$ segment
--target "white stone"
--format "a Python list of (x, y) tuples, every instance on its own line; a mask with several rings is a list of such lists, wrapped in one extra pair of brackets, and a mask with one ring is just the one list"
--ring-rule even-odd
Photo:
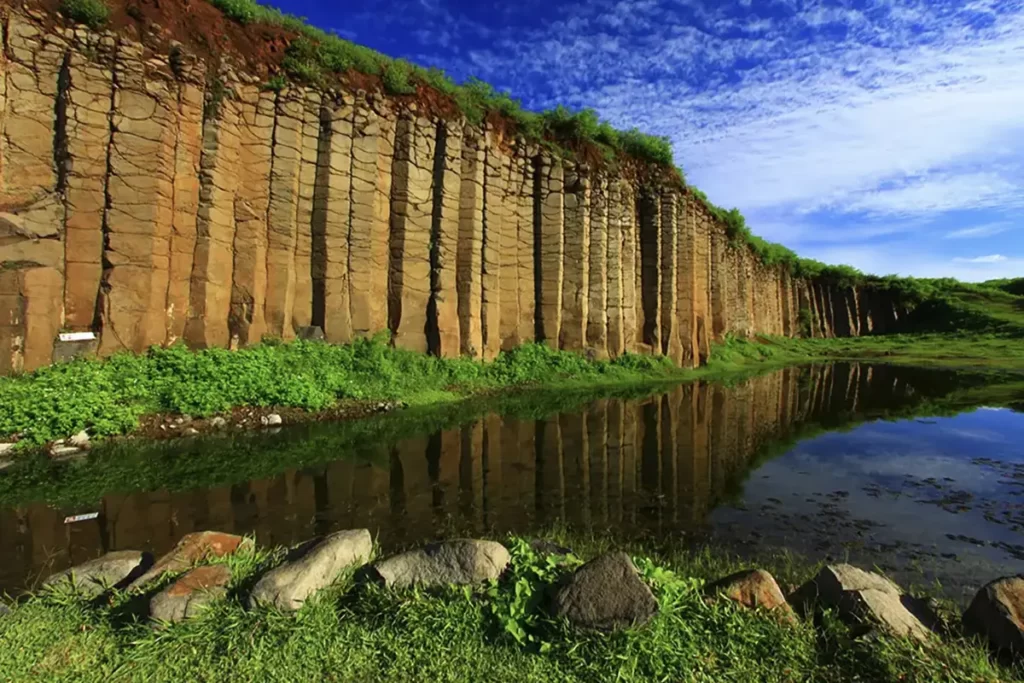
[(283, 420), (280, 415), (276, 414), (270, 414), (264, 417), (260, 420), (264, 426), (279, 426), (283, 424)]

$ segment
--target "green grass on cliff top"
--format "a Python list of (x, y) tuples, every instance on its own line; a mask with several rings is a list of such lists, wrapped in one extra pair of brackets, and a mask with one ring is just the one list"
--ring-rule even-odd
[[(884, 635), (860, 640), (830, 613), (818, 625), (806, 620), (791, 624), (764, 611), (747, 611), (726, 601), (708, 602), (704, 592), (708, 582), (750, 565), (720, 553), (616, 542), (608, 537), (561, 534), (550, 534), (551, 540), (570, 547), (579, 555), (539, 557), (524, 539), (508, 538), (513, 560), (503, 580), (478, 587), (393, 591), (374, 586), (358, 588), (348, 576), (313, 598), (294, 616), (263, 608), (245, 609), (243, 599), (258, 576), (282, 560), (283, 550), (248, 550), (224, 561), (234, 572), (228, 596), (185, 623), (154, 631), (145, 621), (145, 600), (118, 593), (111, 600), (90, 606), (66, 590), (47, 591), (18, 605), (0, 621), (0, 670), (9, 681), (469, 681), (694, 681), (751, 683), (761, 681), (969, 682), (1019, 680), (1024, 671), (995, 664), (981, 644), (959, 635), (951, 605), (941, 610), (954, 632), (943, 641), (922, 645)], [(582, 632), (548, 616), (544, 599), (554, 585), (585, 559), (613, 548), (628, 551), (659, 602), (659, 614), (645, 627), (609, 634)], [(811, 577), (816, 568), (784, 555), (764, 560), (785, 588)]]

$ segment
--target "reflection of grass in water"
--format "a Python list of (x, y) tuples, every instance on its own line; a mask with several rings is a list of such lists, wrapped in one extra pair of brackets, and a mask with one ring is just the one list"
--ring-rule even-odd
[[(525, 420), (539, 420), (561, 412), (577, 410), (600, 397), (635, 401), (665, 391), (666, 385), (643, 382), (531, 390), (443, 404), (416, 406), (395, 413), (360, 420), (292, 427), (276, 435), (247, 432), (144, 444), (131, 440), (115, 441), (96, 447), (85, 461), (57, 463), (41, 455), (29, 456), (0, 475), (0, 505), (9, 507), (34, 502), (62, 505), (92, 504), (108, 494), (161, 490), (179, 491), (204, 489), (275, 476), (288, 469), (318, 467), (339, 459), (367, 462), (387, 469), (392, 445), (404, 439), (419, 437), (468, 424), (491, 412)], [(981, 405), (1001, 405), (1024, 392), (1024, 384), (986, 386), (986, 373), (951, 373), (905, 368), (889, 372), (911, 376), (920, 393), (887, 404), (883, 396), (856, 415), (833, 411), (812, 422), (796, 423), (767, 435), (751, 460), (737, 461), (723, 488), (726, 501), (737, 499), (750, 472), (760, 464), (791, 449), (796, 442), (825, 431), (850, 428), (868, 419), (897, 419), (910, 416), (955, 414)], [(837, 372), (848, 371), (847, 366), (837, 365)], [(800, 374), (801, 382), (810, 378), (807, 372)]]
[[(379, 587), (356, 588), (351, 577), (344, 577), (291, 617), (266, 609), (243, 609), (240, 598), (257, 573), (280, 559), (282, 552), (259, 550), (228, 561), (234, 570), (233, 593), (187, 623), (156, 631), (131, 619), (134, 604), (128, 596), (117, 595), (109, 605), (89, 606), (63, 591), (29, 599), (0, 621), (0, 638), (18, 646), (0, 649), (0, 669), (15, 680), (58, 679), (105, 682), (115, 672), (135, 680), (273, 680), (404, 681), (413, 680), (606, 681), (696, 680), (715, 681), (941, 681), (1013, 680), (1023, 672), (998, 667), (981, 646), (954, 634), (939, 647), (928, 648), (886, 636), (855, 640), (850, 630), (828, 614), (818, 626), (807, 620), (791, 625), (766, 613), (743, 610), (725, 601), (706, 602), (705, 583), (746, 565), (737, 558), (709, 550), (694, 552), (596, 534), (583, 536), (562, 531), (551, 537), (586, 559), (607, 548), (627, 549), (658, 599), (660, 612), (647, 627), (608, 635), (580, 632), (546, 616), (543, 597), (579, 560), (540, 557), (521, 539), (507, 539), (513, 559), (509, 573), (497, 585), (429, 591), (390, 591)], [(791, 556), (776, 556), (764, 564), (777, 575), (784, 589), (811, 576), (815, 568)]]

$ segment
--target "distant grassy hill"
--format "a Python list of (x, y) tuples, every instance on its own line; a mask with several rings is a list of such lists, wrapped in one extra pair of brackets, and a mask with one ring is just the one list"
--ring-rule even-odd
[(952, 279), (930, 279), (912, 280), (921, 289), (916, 298), (921, 301), (908, 322), (911, 332), (953, 332), (951, 331), (1007, 334), (1015, 336), (1024, 336), (1024, 278), (1010, 280), (995, 280), (976, 284), (960, 282)]

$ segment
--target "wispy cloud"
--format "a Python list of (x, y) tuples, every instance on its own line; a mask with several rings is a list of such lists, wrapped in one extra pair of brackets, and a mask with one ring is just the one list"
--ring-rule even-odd
[(949, 232), (945, 235), (945, 239), (965, 239), (989, 237), (1007, 232), (1013, 228), (1013, 224), (1008, 222), (995, 222), (956, 230)]
[(953, 259), (955, 262), (962, 263), (987, 264), (1000, 263), (1009, 260), (1006, 256), (999, 254), (994, 254), (990, 255), (982, 256), (971, 258), (958, 257)]

